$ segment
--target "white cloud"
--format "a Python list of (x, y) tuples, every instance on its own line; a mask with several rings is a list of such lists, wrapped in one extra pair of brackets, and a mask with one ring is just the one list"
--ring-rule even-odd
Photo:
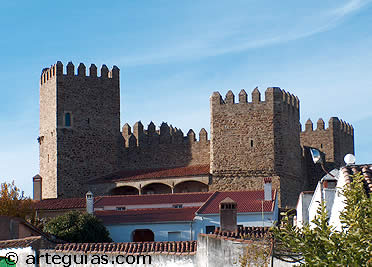
[[(257, 21), (257, 16), (253, 17), (246, 14), (239, 14), (235, 17), (219, 18), (208, 23), (200, 23), (197, 25), (188, 25), (195, 31), (187, 31), (187, 33), (182, 31), (173, 33), (178, 37), (168, 40), (163, 40), (160, 44), (156, 42), (145, 48), (151, 50), (138, 52), (134, 54), (125, 56), (121, 59), (116, 59), (120, 65), (133, 66), (151, 64), (159, 64), (179, 61), (199, 59), (205, 57), (220, 55), (228, 53), (237, 52), (296, 40), (308, 37), (323, 32), (327, 31), (337, 26), (342, 22), (344, 18), (356, 12), (371, 2), (371, 0), (350, 0), (342, 5), (324, 10), (314, 10), (308, 14), (303, 11), (288, 17), (291, 14), (287, 14), (285, 19), (277, 15), (270, 17), (265, 16), (263, 20)], [(264, 26), (265, 31), (261, 31), (260, 24), (268, 24)], [(274, 28), (279, 25), (278, 29), (269, 30)]]

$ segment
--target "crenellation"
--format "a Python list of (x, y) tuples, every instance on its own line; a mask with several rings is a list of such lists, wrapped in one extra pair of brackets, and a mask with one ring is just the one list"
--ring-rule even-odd
[(190, 129), (187, 134), (188, 140), (190, 143), (194, 143), (196, 141), (196, 137), (195, 132), (191, 129)]
[(89, 76), (92, 77), (97, 77), (97, 68), (95, 64), (91, 64), (91, 65), (89, 69)]
[(224, 103), (223, 99), (222, 98), (222, 97), (219, 92), (215, 91), (210, 98), (211, 105), (212, 104), (219, 105)]
[(74, 69), (74, 65), (71, 61), (67, 64), (66, 68), (67, 76), (74, 76), (75, 72)]
[(242, 104), (247, 103), (248, 101), (248, 99), (246, 91), (243, 89), (242, 89), (239, 94), (239, 103)]
[(87, 76), (86, 75), (86, 68), (84, 64), (82, 63), (80, 63), (78, 67), (78, 71), (77, 75), (83, 77)]
[(260, 103), (261, 101), (261, 94), (259, 90), (258, 91), (258, 87), (256, 87), (252, 92), (252, 103)]
[(313, 130), (313, 123), (310, 119), (310, 118), (306, 121), (305, 126), (305, 131), (308, 132), (312, 132)]
[(106, 65), (104, 63), (101, 68), (101, 78), (108, 78), (108, 75), (109, 71)]
[(300, 101), (298, 97), (296, 95), (295, 97), (295, 106), (298, 110), (299, 109), (300, 103)]
[(288, 95), (288, 94), (284, 89), (282, 90), (283, 94), (283, 102), (287, 104), (289, 104)]
[[(157, 131), (155, 125), (152, 121), (149, 125), (146, 131), (140, 121), (133, 124), (133, 133), (131, 130), (131, 126), (126, 122), (122, 128), (122, 135), (125, 141), (125, 147), (138, 147), (146, 145), (147, 146), (163, 144), (176, 145), (178, 144), (199, 143), (207, 144), (209, 142), (208, 138), (208, 134), (206, 130), (202, 128), (199, 133), (199, 140), (196, 139), (196, 134), (191, 128), (186, 135), (183, 134), (182, 130), (167, 124), (168, 123), (163, 122)], [(129, 139), (133, 135), (136, 141), (135, 145), (129, 145)]]
[(63, 74), (63, 63), (61, 61), (57, 61), (56, 66), (55, 64), (56, 70), (56, 76), (62, 76)]
[[(85, 64), (80, 63), (77, 69), (77, 74), (75, 74), (75, 68), (74, 64), (70, 61), (67, 65), (65, 75), (64, 72), (64, 67), (61, 61), (57, 61), (57, 63), (48, 68), (44, 68), (41, 74), (40, 83), (41, 85), (47, 82), (51, 79), (57, 76), (60, 77), (64, 76), (73, 77), (84, 77), (97, 78), (97, 69), (96, 65), (92, 64), (89, 69), (89, 76), (87, 76)], [(101, 71), (101, 77), (111, 79), (116, 81), (118, 87), (119, 85), (119, 80), (120, 72), (119, 67), (115, 66), (109, 71), (106, 65), (103, 65)]]
[(225, 103), (228, 104), (235, 104), (235, 97), (232, 91), (230, 90), (229, 90), (226, 95), (225, 98)]
[(131, 135), (131, 128), (129, 124), (127, 123), (126, 122), (122, 128), (122, 133), (124, 137), (127, 137)]
[(207, 131), (203, 128), (202, 128), (199, 133), (199, 142), (204, 143), (206, 143), (208, 140), (208, 136)]
[(317, 129), (315, 130), (325, 130), (325, 124), (322, 118), (319, 118), (317, 122)]
[(148, 128), (147, 131), (149, 136), (151, 136), (155, 134), (156, 133), (155, 129), (156, 130), (155, 124), (151, 121), (149, 125), (148, 124)]

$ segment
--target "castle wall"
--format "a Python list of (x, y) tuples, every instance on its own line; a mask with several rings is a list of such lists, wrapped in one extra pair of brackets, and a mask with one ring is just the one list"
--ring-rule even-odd
[(137, 122), (133, 127), (133, 132), (128, 124), (123, 125), (122, 133), (125, 145), (122, 150), (121, 165), (121, 169), (141, 169), (162, 168), (195, 165), (205, 165), (209, 164), (209, 157), (210, 143), (207, 137), (207, 132), (202, 128), (197, 139), (193, 130), (189, 130), (187, 136), (184, 136), (181, 130), (168, 126), (165, 122), (161, 125), (159, 130), (155, 130), (155, 125), (151, 122), (145, 131), (141, 122)]
[(350, 124), (338, 119), (337, 117), (332, 117), (329, 121), (329, 127), (325, 128), (324, 121), (320, 118), (317, 122), (317, 127), (314, 131), (312, 122), (309, 118), (305, 125), (305, 130), (301, 132), (301, 146), (306, 146), (315, 148), (325, 153), (325, 159), (330, 167), (339, 167), (344, 164), (343, 158), (346, 154), (350, 153), (354, 154), (354, 132), (353, 128)]

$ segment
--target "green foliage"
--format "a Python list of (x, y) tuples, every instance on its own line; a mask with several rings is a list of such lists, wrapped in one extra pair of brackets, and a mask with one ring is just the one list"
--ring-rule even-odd
[(0, 195), (0, 215), (11, 216), (19, 217), (24, 219), (28, 216), (32, 215), (33, 213), (32, 200), (29, 198), (24, 196), (24, 192), (17, 187), (16, 188), (15, 184), (13, 180), (12, 183), (7, 183), (5, 182), (1, 184)]
[(44, 227), (44, 231), (56, 236), (58, 238), (64, 240), (68, 242), (80, 243), (91, 242), (112, 242), (108, 231), (102, 223), (93, 215), (76, 211), (72, 211), (62, 215), (54, 218), (47, 222)]
[(312, 221), (314, 226), (305, 225), (301, 228), (292, 225), (290, 216), (286, 214), (280, 227), (273, 228), (273, 234), (276, 241), (275, 252), (275, 256), (283, 260), (297, 262), (304, 266), (372, 266), (371, 254), (372, 250), (372, 197), (366, 194), (364, 189), (363, 178), (361, 175), (355, 175), (351, 184), (345, 186), (342, 190), (342, 194), (345, 198), (345, 204), (346, 206), (339, 216), (342, 223), (342, 227), (341, 231), (336, 231), (335, 228), (328, 224), (328, 216), (324, 202), (320, 204), (315, 217)]

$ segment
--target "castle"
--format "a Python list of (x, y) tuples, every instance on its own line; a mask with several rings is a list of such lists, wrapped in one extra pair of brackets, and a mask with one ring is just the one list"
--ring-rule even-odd
[(81, 197), (90, 189), (94, 195), (117, 194), (147, 194), (227, 190), (250, 190), (263, 188), (263, 178), (271, 177), (272, 186), (278, 190), (281, 207), (293, 207), (301, 191), (314, 189), (317, 181), (323, 174), (319, 167), (313, 164), (309, 152), (309, 147), (317, 148), (324, 153), (327, 168), (340, 167), (345, 154), (354, 152), (354, 131), (351, 125), (335, 117), (330, 118), (327, 129), (323, 120), (319, 119), (315, 131), (310, 120), (306, 121), (305, 130), (301, 131), (299, 108), (301, 103), (297, 97), (277, 87), (267, 88), (264, 101), (257, 87), (253, 90), (250, 100), (243, 89), (236, 98), (231, 90), (224, 99), (218, 92), (214, 92), (210, 98), (210, 140), (205, 129), (200, 130), (198, 138), (192, 129), (185, 135), (181, 130), (163, 123), (158, 130), (152, 122), (145, 130), (141, 122), (137, 122), (132, 128), (126, 123), (120, 132), (120, 94), (119, 69), (115, 66), (110, 70), (103, 64), (98, 77), (97, 67), (92, 63), (87, 76), (85, 64), (80, 64), (75, 74), (75, 67), (71, 62), (67, 64), (65, 73), (62, 63), (58, 61), (55, 65), (42, 70), (40, 82), (40, 135), (38, 139), (40, 146), (40, 173), (34, 177), (34, 199)]

